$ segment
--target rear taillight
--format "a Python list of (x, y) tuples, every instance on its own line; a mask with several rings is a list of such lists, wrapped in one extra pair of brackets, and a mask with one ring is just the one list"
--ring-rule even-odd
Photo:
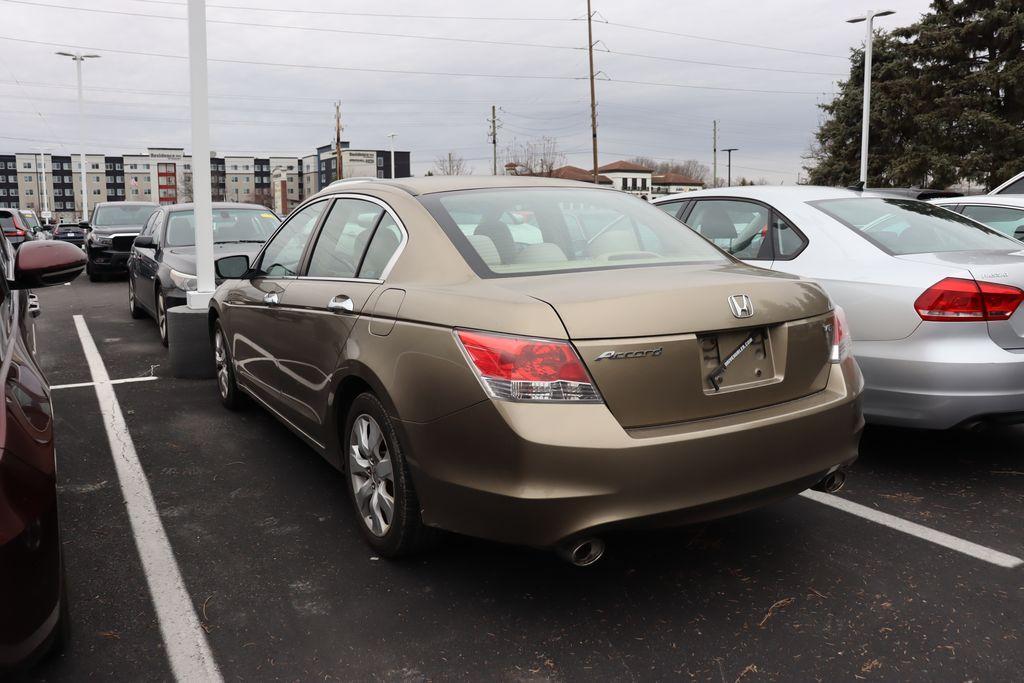
[(1010, 319), (1024, 298), (1024, 291), (1016, 287), (980, 281), (958, 278), (946, 278), (926, 290), (915, 302), (915, 308), (922, 319), (928, 321), (997, 321)]
[(849, 328), (844, 311), (841, 307), (835, 305), (833, 313), (832, 334), (832, 346), (830, 360), (834, 363), (838, 363), (846, 359), (850, 355), (852, 346), (852, 341)]
[(564, 341), (517, 337), (457, 329), (456, 335), (470, 362), (489, 394), (494, 398), (517, 401), (600, 402), (601, 398), (574, 348)]
[(22, 230), (14, 228), (8, 228), (3, 231), (5, 236), (12, 237), (12, 236), (17, 237), (23, 237), (26, 233)]

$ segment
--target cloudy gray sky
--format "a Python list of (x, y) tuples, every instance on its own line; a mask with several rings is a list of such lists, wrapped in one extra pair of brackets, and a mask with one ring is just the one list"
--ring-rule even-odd
[[(451, 150), (464, 157), (477, 174), (490, 172), (487, 120), (492, 102), (500, 108), (499, 146), (548, 136), (556, 138), (569, 163), (590, 167), (586, 35), (586, 0), (390, 0), (208, 0), (212, 143), (218, 153), (305, 154), (333, 139), (333, 99), (342, 100), (345, 135), (355, 148), (387, 148), (387, 133), (397, 133), (397, 148), (412, 150), (414, 174), (428, 171), (435, 158)], [(593, 0), (599, 23), (595, 23), (596, 66), (604, 75), (598, 83), (601, 164), (640, 154), (664, 159), (698, 159), (710, 165), (712, 120), (719, 120), (719, 147), (735, 147), (733, 175), (794, 183), (819, 116), (817, 104), (832, 98), (836, 82), (847, 75), (849, 48), (862, 44), (864, 28), (843, 21), (869, 6), (856, 0), (646, 0)], [(73, 63), (53, 51), (80, 48), (103, 56), (85, 63), (86, 111), (85, 135), (87, 152), (140, 152), (148, 146), (189, 146), (186, 0), (0, 0), (0, 151), (77, 153), (77, 123)], [(884, 4), (898, 13), (878, 21), (886, 29), (914, 22), (928, 6), (927, 0), (890, 0)]]

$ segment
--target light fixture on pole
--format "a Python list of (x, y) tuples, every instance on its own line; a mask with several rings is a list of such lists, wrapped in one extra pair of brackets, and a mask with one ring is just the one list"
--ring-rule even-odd
[(188, 0), (187, 20), (188, 30), (191, 131), (192, 153), (192, 170), (197, 284), (196, 291), (187, 292), (188, 308), (206, 310), (215, 288), (212, 198), (210, 159), (209, 102), (208, 93), (206, 15), (205, 0)]
[(866, 22), (866, 35), (864, 53), (864, 75), (863, 98), (862, 129), (860, 169), (860, 179), (862, 186), (866, 187), (868, 171), (868, 154), (871, 84), (872, 59), (873, 47), (873, 20), (877, 17), (888, 16), (894, 14), (893, 10), (874, 11), (870, 10), (863, 16), (847, 19), (847, 23), (855, 23)]
[(396, 133), (391, 133), (386, 136), (390, 139), (390, 178), (392, 179), (396, 178), (395, 160), (395, 156), (394, 139), (397, 135)]
[(728, 148), (721, 150), (727, 153), (727, 186), (731, 187), (731, 155), (733, 151), (738, 151), (738, 148)]
[(82, 74), (82, 64), (86, 59), (99, 58), (101, 55), (74, 53), (59, 51), (55, 53), (60, 56), (70, 57), (76, 63), (78, 109), (78, 138), (80, 154), (80, 186), (82, 202), (82, 221), (88, 220), (88, 206), (86, 180), (86, 157), (84, 147), (83, 130), (84, 120)]

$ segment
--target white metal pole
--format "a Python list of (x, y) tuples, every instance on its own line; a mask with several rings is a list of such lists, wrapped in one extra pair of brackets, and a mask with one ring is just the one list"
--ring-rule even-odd
[(390, 139), (390, 178), (392, 179), (396, 178), (395, 162), (395, 158), (394, 139), (396, 136), (395, 132), (388, 135)]
[(196, 239), (197, 291), (187, 293), (188, 308), (199, 309), (207, 308), (215, 288), (211, 183), (207, 69), (207, 46), (205, 0), (188, 0), (188, 24), (191, 114), (193, 199)]
[(45, 213), (49, 213), (48, 200), (48, 192), (46, 170), (46, 153), (40, 154), (41, 160), (42, 191), (43, 211)]
[(82, 64), (85, 58), (81, 55), (77, 55), (74, 59), (76, 64), (77, 84), (78, 106), (78, 138), (80, 153), (80, 182), (82, 210), (81, 217), (82, 222), (88, 220), (88, 195), (86, 179), (86, 158), (84, 146), (84, 116), (83, 97), (82, 74)]
[(873, 48), (873, 24), (874, 14), (870, 10), (866, 17), (866, 22), (867, 31), (865, 45), (863, 100), (860, 180), (866, 188), (868, 175), (868, 154), (869, 132), (871, 87), (872, 56)]

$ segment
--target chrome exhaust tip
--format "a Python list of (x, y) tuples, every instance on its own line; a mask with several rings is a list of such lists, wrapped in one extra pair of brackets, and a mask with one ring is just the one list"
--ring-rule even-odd
[(595, 538), (587, 538), (575, 541), (560, 548), (559, 553), (563, 558), (571, 564), (578, 567), (585, 567), (595, 564), (603, 556), (605, 549), (605, 544), (601, 539)]
[(829, 493), (835, 493), (842, 489), (845, 483), (846, 477), (846, 473), (840, 469), (829, 474), (811, 488), (814, 490)]

